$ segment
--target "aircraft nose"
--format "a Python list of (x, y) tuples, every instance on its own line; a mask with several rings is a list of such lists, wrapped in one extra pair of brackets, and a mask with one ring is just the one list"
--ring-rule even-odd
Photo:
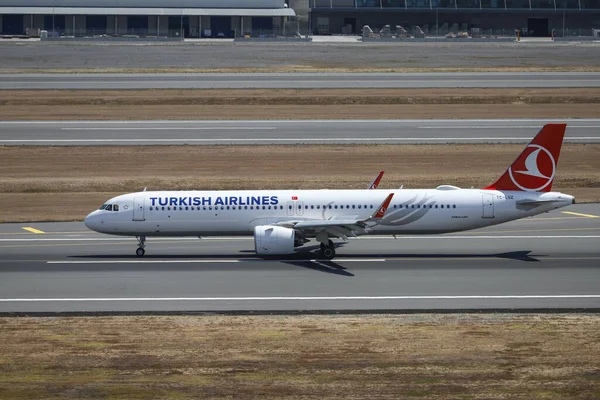
[(96, 231), (98, 230), (97, 223), (98, 225), (98, 212), (97, 210), (85, 216), (84, 223), (85, 225), (88, 229)]

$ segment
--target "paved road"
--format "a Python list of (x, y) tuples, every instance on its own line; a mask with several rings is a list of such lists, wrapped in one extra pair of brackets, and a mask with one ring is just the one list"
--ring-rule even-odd
[[(46, 121), (0, 122), (0, 145), (113, 145), (192, 144), (203, 145), (226, 144), (285, 144), (320, 143), (324, 144), (359, 143), (527, 143), (548, 120), (367, 120), (243, 121), (114, 121), (110, 122)], [(600, 119), (569, 120), (565, 141), (573, 143), (600, 143)]]
[(159, 43), (151, 44), (147, 42), (114, 43), (104, 42), (87, 43), (25, 42), (0, 41), (1, 68), (6, 71), (34, 70), (45, 73), (57, 70), (79, 72), (94, 69), (149, 69), (168, 70), (172, 69), (201, 72), (216, 70), (246, 69), (285, 70), (315, 69), (320, 70), (332, 68), (341, 70), (356, 69), (377, 69), (386, 70), (448, 68), (515, 68), (547, 70), (553, 68), (567, 70), (585, 68), (598, 69), (598, 42), (554, 42), (536, 43), (518, 42), (480, 43), (469, 41), (436, 42), (352, 43), (246, 43), (214, 42)]
[(600, 73), (580, 73), (576, 72), (540, 73), (511, 72), (513, 73), (279, 73), (246, 73), (232, 74), (228, 73), (184, 74), (6, 74), (0, 74), (0, 89), (227, 89), (258, 88), (264, 89), (289, 88), (297, 89), (348, 88), (544, 88), (587, 87), (600, 87)]
[[(45, 224), (0, 224), (0, 312), (105, 311), (155, 311), (314, 310), (548, 308), (600, 308), (600, 204), (573, 205), (563, 210), (482, 230), (434, 237), (366, 238), (353, 240), (338, 249), (338, 258), (333, 262), (314, 261), (312, 253), (266, 260), (254, 257), (252, 238), (223, 239), (154, 239), (148, 241), (146, 258), (135, 258), (135, 240), (98, 235), (84, 229), (81, 223)], [(47, 233), (29, 233), (22, 227), (31, 227)]]

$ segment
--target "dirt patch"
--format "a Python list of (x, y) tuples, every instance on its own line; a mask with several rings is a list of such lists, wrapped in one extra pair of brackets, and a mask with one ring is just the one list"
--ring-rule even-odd
[(367, 90), (346, 89), (290, 90), (161, 90), (101, 91), (59, 91), (55, 90), (3, 91), (0, 101), (0, 120), (129, 120), (182, 119), (331, 119), (450, 118), (596, 118), (600, 99), (600, 88), (562, 89), (389, 89)]
[(317, 317), (140, 317), (48, 318), (0, 318), (0, 327), (3, 349), (0, 359), (0, 397), (26, 399), (49, 398), (242, 398), (246, 399), (285, 398), (295, 399), (398, 398), (446, 399), (450, 398), (587, 399), (600, 397), (600, 317), (592, 315), (461, 315), (440, 315)]
[[(431, 188), (443, 183), (465, 187), (482, 187), (494, 181), (516, 157), (522, 149), (522, 145), (499, 144), (495, 145), (328, 145), (250, 146), (174, 146), (39, 147), (0, 147), (0, 221), (80, 220), (88, 213), (113, 195), (141, 190), (146, 186), (151, 190), (176, 190), (275, 189), (364, 188), (381, 169), (387, 171), (380, 188)], [(578, 201), (600, 201), (600, 145), (564, 144), (554, 189), (575, 195)]]

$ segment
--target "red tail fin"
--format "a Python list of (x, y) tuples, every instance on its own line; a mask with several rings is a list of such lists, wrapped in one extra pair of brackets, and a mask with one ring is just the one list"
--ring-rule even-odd
[(559, 157), (564, 135), (566, 128), (566, 124), (546, 124), (539, 132), (501, 177), (495, 183), (483, 189), (496, 190), (550, 192), (556, 171)]

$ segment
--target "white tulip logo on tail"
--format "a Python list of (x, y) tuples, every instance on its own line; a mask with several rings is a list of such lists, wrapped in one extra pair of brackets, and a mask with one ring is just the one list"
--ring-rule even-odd
[(511, 166), (508, 171), (512, 182), (519, 188), (525, 191), (539, 191), (551, 184), (554, 178), (556, 170), (556, 163), (551, 153), (545, 148), (536, 144), (530, 144), (525, 150), (525, 152), (531, 151), (525, 158), (523, 165), (514, 165), (522, 163), (516, 163)]

